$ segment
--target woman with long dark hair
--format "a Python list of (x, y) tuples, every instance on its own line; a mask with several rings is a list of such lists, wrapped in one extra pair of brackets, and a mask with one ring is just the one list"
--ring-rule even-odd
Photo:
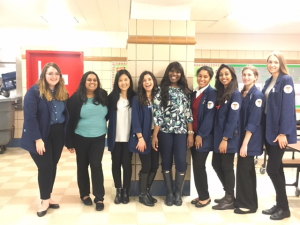
[(131, 125), (131, 133), (129, 141), (130, 145), (130, 151), (134, 153), (138, 153), (139, 157), (141, 161), (141, 169), (139, 173), (140, 180), (141, 192), (139, 198), (139, 202), (140, 202), (147, 206), (153, 206), (158, 201), (151, 196), (149, 192), (155, 177), (159, 164), (159, 153), (152, 148), (151, 142), (151, 138), (153, 131), (154, 127), (153, 116), (153, 101), (155, 92), (157, 88), (157, 82), (155, 77), (152, 72), (148, 71), (143, 71), (139, 78), (137, 96), (134, 97), (132, 101), (132, 117), (133, 118)]
[(258, 78), (258, 69), (250, 65), (243, 68), (242, 73), (242, 78), (244, 86), (241, 92), (243, 98), (241, 106), (239, 126), (240, 126), (240, 137), (237, 167), (236, 172), (236, 199), (234, 212), (238, 214), (255, 213), (258, 207), (256, 187), (256, 174), (255, 170), (254, 157), (262, 154), (263, 150), (263, 127), (261, 124), (262, 113), (264, 108), (264, 97), (262, 93), (255, 85), (255, 83)]
[(77, 179), (81, 200), (86, 205), (92, 205), (92, 201), (90, 197), (90, 180), (88, 168), (90, 165), (91, 173), (91, 177), (94, 197), (94, 202), (96, 205), (96, 210), (101, 212), (104, 208), (104, 204), (103, 204), (105, 191), (104, 188), (104, 182), (102, 166), (102, 160), (105, 144), (105, 137), (107, 132), (106, 117), (108, 111), (107, 106), (108, 102), (107, 93), (104, 89), (102, 89), (98, 75), (92, 71), (88, 71), (83, 76), (76, 92), (72, 96), (68, 102), (68, 109), (70, 113), (70, 120), (68, 128), (68, 132), (66, 146), (71, 153), (76, 152), (77, 170)]
[(195, 185), (198, 195), (199, 196), (190, 202), (199, 208), (208, 205), (211, 201), (209, 194), (206, 169), (206, 165), (205, 167), (207, 157), (210, 151), (213, 151), (213, 132), (214, 122), (216, 111), (216, 105), (217, 93), (215, 89), (210, 86), (210, 82), (212, 78), (214, 73), (212, 68), (208, 66), (202, 66), (197, 70), (196, 74), (198, 86), (192, 94), (191, 98), (192, 103), (193, 119), (193, 127), (195, 142), (195, 146), (191, 147), (191, 151), (193, 162), (193, 171), (194, 175)]
[[(189, 147), (193, 146), (194, 140), (193, 136), (194, 132), (192, 126), (193, 118), (190, 105), (190, 98), (191, 90), (189, 89), (182, 65), (178, 62), (172, 62), (167, 67), (159, 88), (157, 93), (154, 98), (154, 122), (155, 124), (152, 141), (152, 147), (156, 150), (160, 151), (162, 159), (162, 167), (164, 179), (166, 185), (167, 193), (165, 203), (168, 207), (174, 204), (178, 206), (182, 205), (182, 192), (187, 166), (186, 158), (187, 154), (187, 146)], [(175, 188), (173, 192), (173, 183), (172, 172), (173, 158), (174, 156), (176, 169), (175, 182)]]
[[(133, 83), (132, 78), (130, 74), (127, 70), (121, 70), (116, 73), (113, 90), (108, 96), (109, 102), (109, 121), (107, 141), (108, 146), (108, 150), (111, 151), (112, 161), (112, 172), (116, 190), (116, 196), (114, 202), (116, 205), (121, 203), (126, 204), (130, 202), (129, 195), (129, 190), (131, 181), (132, 169), (131, 161), (132, 157), (132, 154), (129, 149), (129, 140), (131, 124), (132, 112), (131, 114), (132, 106), (132, 101), (135, 94), (133, 90)], [(123, 169), (123, 183), (121, 176), (121, 165)]]
[(38, 180), (40, 192), (41, 205), (36, 214), (40, 217), (44, 216), (49, 208), (57, 209), (59, 206), (51, 197), (51, 195), (56, 175), (57, 165), (61, 155), (64, 146), (66, 126), (69, 119), (69, 114), (67, 109), (67, 105), (68, 94), (61, 71), (57, 64), (53, 63), (47, 63), (42, 70), (40, 77), (36, 85), (32, 86), (27, 92), (24, 98), (24, 119), (23, 132), (21, 140), (21, 147), (29, 152), (36, 165), (38, 168)]
[(265, 122), (265, 144), (268, 157), (267, 172), (274, 186), (276, 193), (276, 205), (269, 209), (261, 211), (264, 214), (271, 215), (269, 219), (276, 220), (281, 220), (290, 216), (290, 212), (286, 193), (285, 182), (285, 177), (283, 169), (282, 159), (287, 145), (297, 143), (296, 124), (295, 95), (294, 85), (292, 77), (288, 75), (288, 69), (284, 58), (281, 52), (275, 51), (267, 58), (267, 66), (268, 70), (272, 76), (266, 81), (262, 91), (265, 96), (266, 104), (263, 118)]
[(235, 208), (234, 201), (234, 194), (235, 178), (233, 165), (235, 153), (238, 151), (239, 139), (239, 126), (238, 122), (239, 118), (240, 106), (242, 101), (242, 97), (238, 89), (237, 77), (234, 68), (226, 64), (222, 64), (217, 71), (216, 78), (217, 102), (217, 110), (214, 128), (214, 150), (212, 162), (212, 165), (225, 190), (225, 196), (221, 199), (215, 199), (216, 205), (211, 208), (218, 210), (233, 209)]

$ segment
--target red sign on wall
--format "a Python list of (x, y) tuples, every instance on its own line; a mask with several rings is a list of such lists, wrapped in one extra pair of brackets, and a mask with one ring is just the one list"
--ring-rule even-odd
[(26, 53), (27, 78), (27, 90), (32, 86), (37, 83), (40, 75), (43, 68), (47, 63), (52, 62), (56, 63), (60, 68), (63, 76), (65, 80), (66, 87), (68, 91), (70, 96), (76, 91), (79, 85), (81, 79), (83, 75), (83, 52), (56, 51), (39, 51), (27, 50)]

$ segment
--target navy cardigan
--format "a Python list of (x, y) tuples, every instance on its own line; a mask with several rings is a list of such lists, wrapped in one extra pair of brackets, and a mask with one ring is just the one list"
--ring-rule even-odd
[[(51, 101), (49, 101), (43, 96), (41, 99), (38, 85), (33, 85), (28, 91), (25, 95), (24, 100), (24, 119), (23, 132), (21, 140), (21, 147), (26, 150), (32, 153), (38, 154), (36, 149), (36, 145), (35, 141), (41, 138), (46, 145), (50, 128), (51, 118), (51, 112), (52, 108)], [(66, 104), (67, 104), (67, 101), (64, 101), (65, 107), (65, 132), (66, 134), (66, 129), (69, 119), (69, 115)]]

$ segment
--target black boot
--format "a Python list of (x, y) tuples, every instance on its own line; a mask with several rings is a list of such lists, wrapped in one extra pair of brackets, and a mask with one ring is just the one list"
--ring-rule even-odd
[(156, 173), (152, 172), (150, 172), (148, 176), (147, 183), (147, 195), (150, 200), (154, 203), (157, 203), (157, 199), (153, 198), (153, 197), (150, 193), (150, 189), (153, 183), (154, 179), (156, 175)]
[(226, 195), (226, 192), (225, 195), (220, 199), (215, 199), (214, 201), (215, 203), (219, 203), (224, 200), (224, 199)]
[(147, 191), (147, 184), (148, 174), (144, 174), (140, 173), (140, 180), (141, 194), (139, 196), (139, 202), (142, 203), (147, 206), (154, 206), (154, 204), (151, 200), (151, 199), (148, 198)]
[(176, 171), (175, 179), (175, 183), (174, 198), (175, 198), (174, 200), (174, 204), (177, 206), (181, 206), (182, 204), (182, 192), (185, 178), (186, 172), (180, 172)]
[(128, 204), (130, 202), (129, 195), (129, 188), (123, 188), (123, 194), (122, 203), (124, 204)]
[(226, 193), (225, 197), (219, 204), (212, 207), (212, 209), (219, 210), (233, 209), (235, 208), (234, 197), (233, 195), (230, 195)]
[(122, 201), (122, 188), (117, 188), (116, 191), (116, 196), (114, 202), (116, 204), (120, 204)]
[(163, 175), (166, 187), (167, 193), (165, 203), (168, 206), (172, 206), (174, 202), (173, 189), (173, 184), (172, 171), (163, 171)]

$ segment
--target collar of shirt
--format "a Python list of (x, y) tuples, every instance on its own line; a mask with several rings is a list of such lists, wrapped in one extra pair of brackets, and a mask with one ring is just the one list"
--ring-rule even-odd
[(206, 90), (209, 85), (208, 83), (208, 85), (200, 89), (198, 85), (197, 89), (196, 87), (194, 91), (196, 91), (196, 98), (200, 95)]

